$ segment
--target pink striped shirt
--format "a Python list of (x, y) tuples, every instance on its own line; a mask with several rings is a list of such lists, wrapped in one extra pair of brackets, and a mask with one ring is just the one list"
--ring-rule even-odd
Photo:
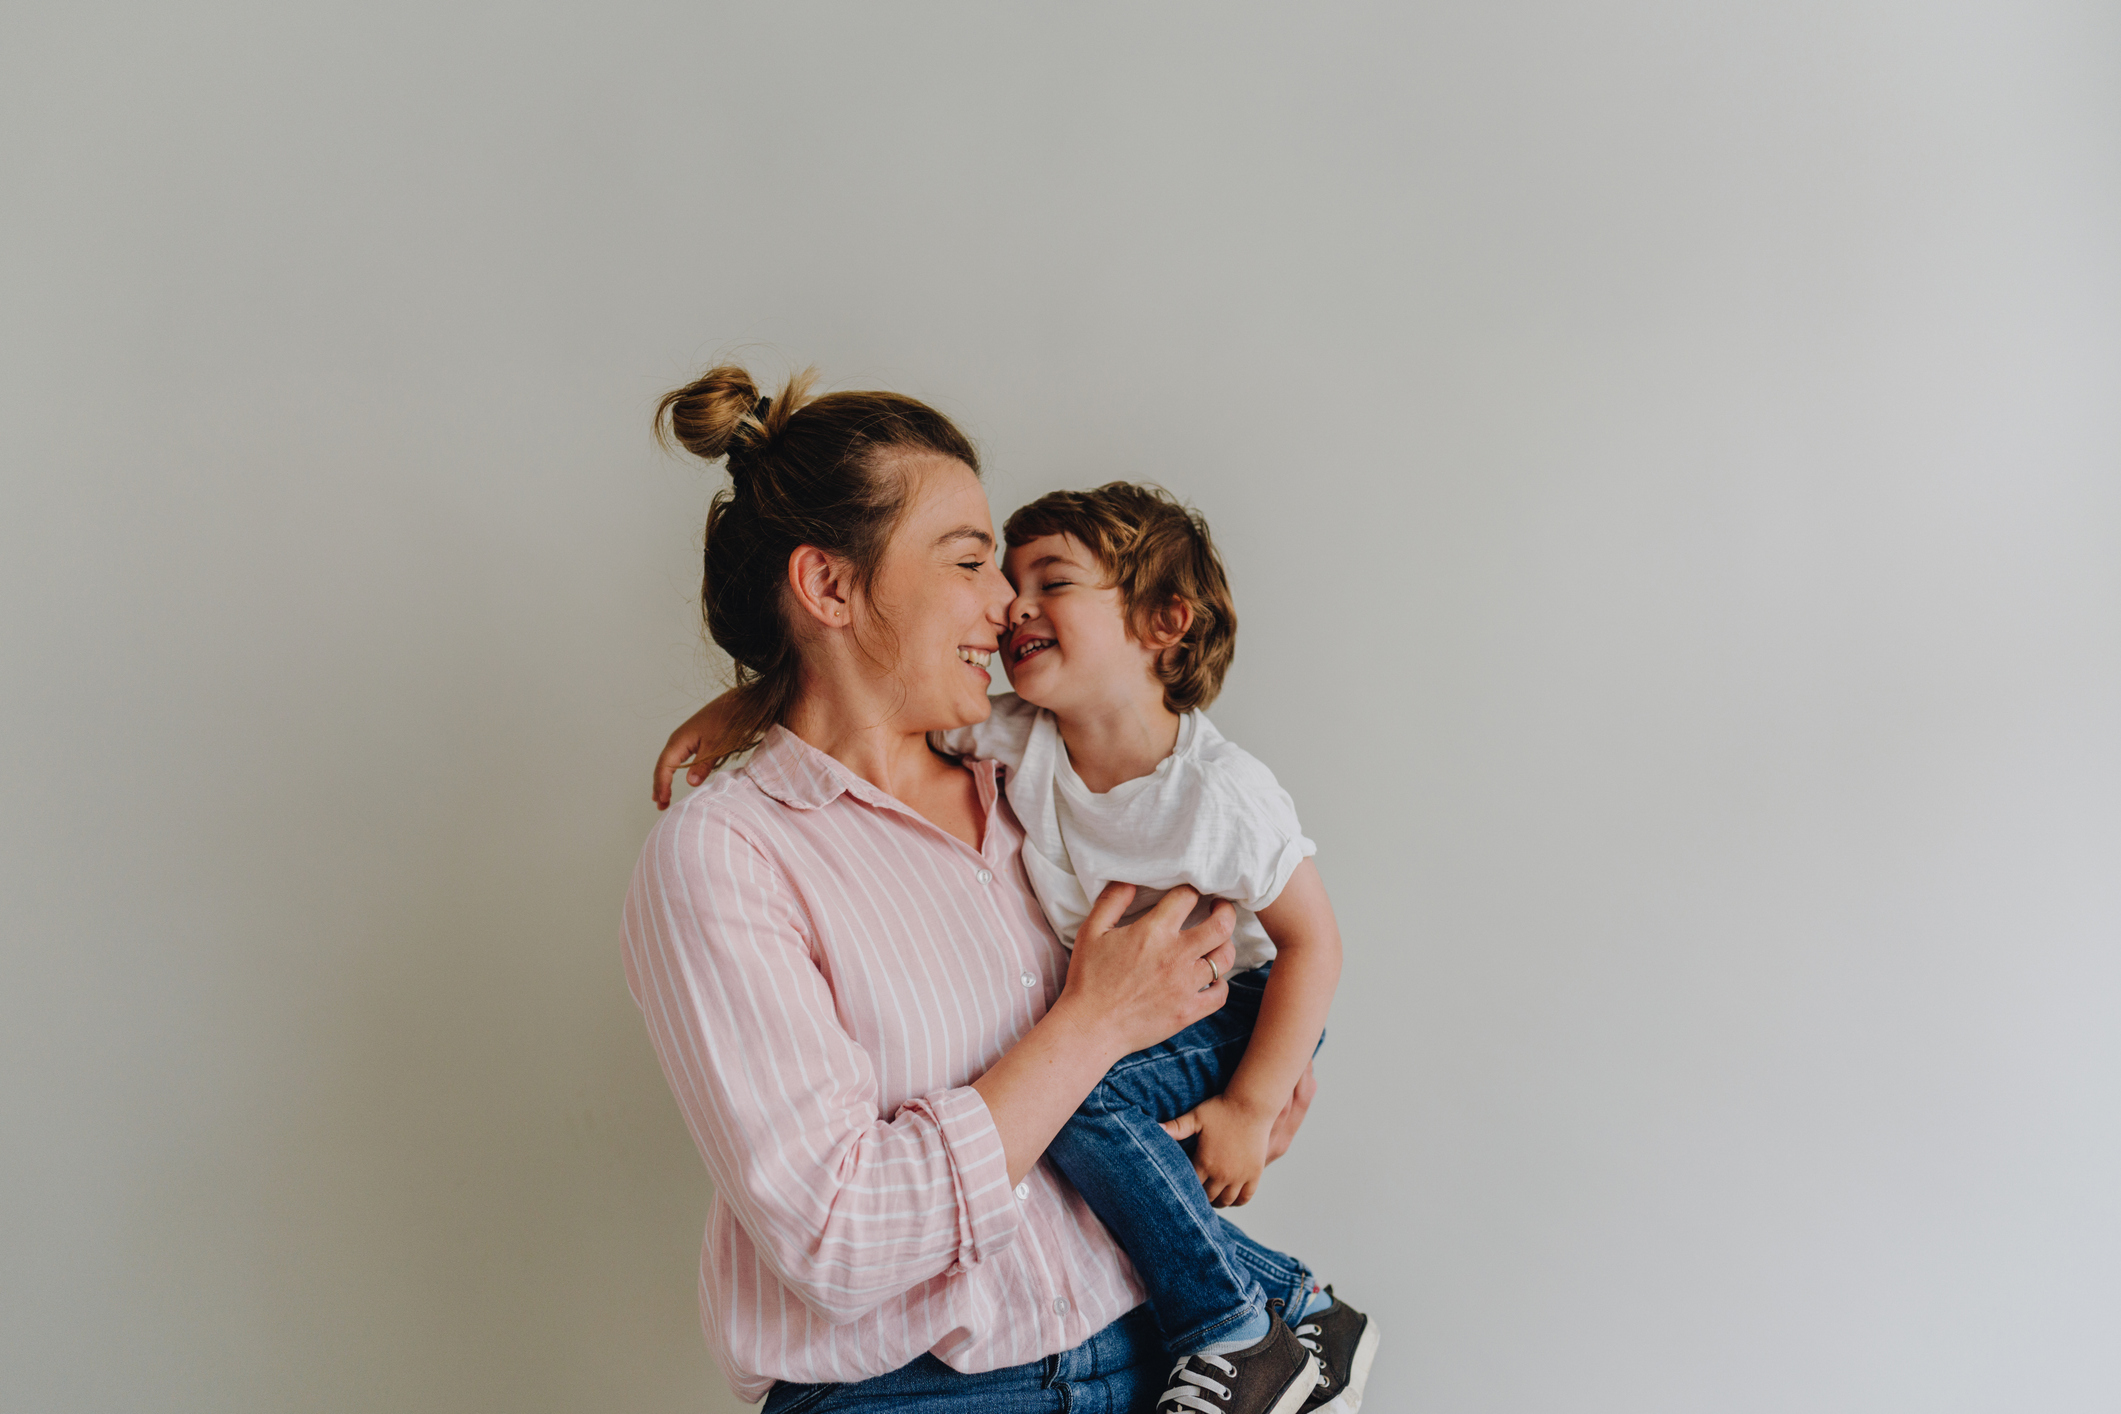
[(928, 1351), (966, 1373), (1012, 1366), (1076, 1345), (1145, 1299), (1126, 1257), (1070, 1186), (1042, 1162), (1012, 1190), (996, 1128), (972, 1082), (1028, 1032), (1058, 994), (1067, 960), (1031, 894), (1020, 859), (1023, 832), (998, 790), (994, 762), (972, 763), (985, 820), (982, 850), (975, 851), (779, 726), (742, 769), (717, 776), (671, 809), (646, 842), (624, 909), (626, 976), (692, 1136), (715, 1184), (701, 1261), (700, 1296), (705, 1336), (739, 1399), (759, 1400), (775, 1381), (851, 1381), (891, 1371)]

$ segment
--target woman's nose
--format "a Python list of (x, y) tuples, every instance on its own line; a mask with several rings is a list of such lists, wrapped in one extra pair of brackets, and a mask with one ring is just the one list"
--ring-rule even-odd
[(1005, 627), (1013, 625), (1016, 595), (1013, 587), (997, 572), (995, 576), (998, 582), (995, 593), (996, 597), (989, 604), (998, 604), (1002, 623)]

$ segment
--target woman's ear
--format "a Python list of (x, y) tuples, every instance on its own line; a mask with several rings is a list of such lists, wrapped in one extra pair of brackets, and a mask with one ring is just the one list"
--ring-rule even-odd
[(801, 610), (819, 624), (828, 627), (851, 627), (853, 590), (851, 568), (845, 560), (806, 543), (791, 551), (787, 569), (787, 579), (792, 596)]

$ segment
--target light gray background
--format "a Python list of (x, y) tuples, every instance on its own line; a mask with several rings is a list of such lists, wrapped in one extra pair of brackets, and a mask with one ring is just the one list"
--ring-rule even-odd
[(934, 398), (981, 439), (998, 514), (1049, 487), (1155, 477), (1206, 509), (1236, 577), (1244, 638), (1217, 724), (1274, 765), (1303, 808), (1351, 943), (1313, 1122), (1251, 1215), (1373, 1310), (1387, 1334), (1367, 1409), (1394, 1411), (2112, 1411), (2121, 1388), (2121, 19), (2109, 4), (1074, 6), (38, 5), (12, 8), (1, 71), (5, 479), (0, 498), (5, 977), (0, 1016), (0, 1401), (9, 1411), (712, 1411), (732, 1408), (696, 1330), (693, 1273), (708, 1191), (622, 983), (616, 928), (656, 748), (713, 679), (691, 600), (709, 472), (652, 450), (652, 400), (719, 351)]

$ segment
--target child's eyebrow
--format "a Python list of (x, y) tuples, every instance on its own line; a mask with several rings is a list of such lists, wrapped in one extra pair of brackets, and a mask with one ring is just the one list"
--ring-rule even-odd
[(967, 524), (945, 532), (935, 540), (934, 547), (940, 548), (959, 540), (968, 539), (974, 540), (991, 550), (995, 543), (991, 533), (976, 526)]
[(1081, 564), (1062, 554), (1049, 554), (1036, 558), (1025, 567), (1030, 570), (1037, 570), (1052, 565), (1064, 565), (1076, 568), (1083, 568)]

